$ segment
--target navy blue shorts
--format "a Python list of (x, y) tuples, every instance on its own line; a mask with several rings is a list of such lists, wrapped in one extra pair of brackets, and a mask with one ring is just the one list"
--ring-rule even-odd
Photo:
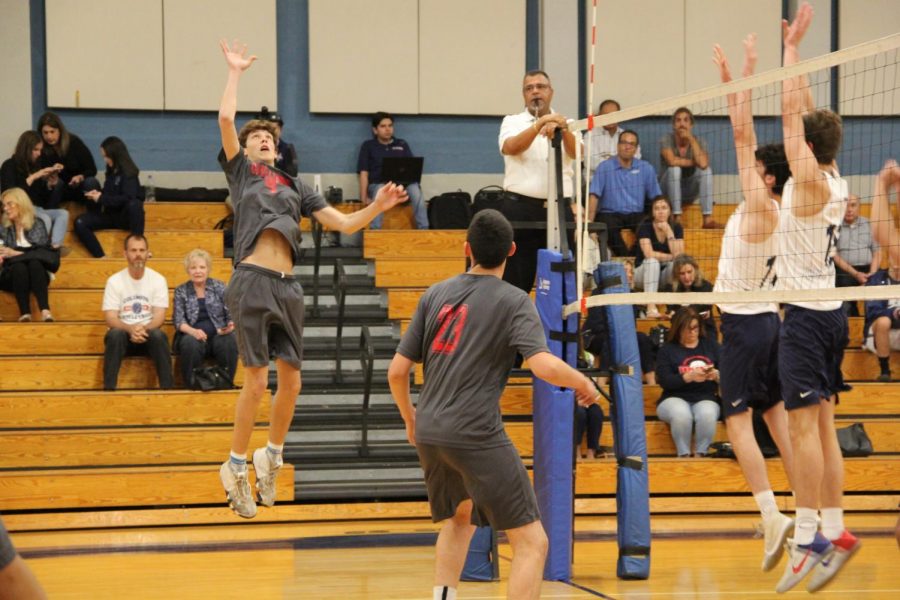
[(832, 311), (818, 311), (787, 304), (780, 334), (778, 357), (778, 370), (786, 409), (791, 410), (817, 404), (822, 400), (837, 394), (843, 384), (841, 365), (845, 347), (849, 341), (847, 317), (840, 308)]
[(724, 418), (744, 412), (751, 408), (764, 413), (782, 400), (778, 371), (778, 353), (780, 322), (777, 313), (769, 312), (754, 315), (723, 314), (721, 320), (722, 343), (719, 362), (722, 414)]

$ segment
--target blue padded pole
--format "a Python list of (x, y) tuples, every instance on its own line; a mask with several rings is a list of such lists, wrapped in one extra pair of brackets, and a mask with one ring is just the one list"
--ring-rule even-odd
[[(640, 364), (633, 309), (631, 305), (605, 306), (610, 336), (612, 381), (611, 388), (612, 399), (610, 414), (614, 435), (614, 448), (617, 461), (617, 537), (619, 549), (617, 576), (624, 579), (645, 579), (649, 577), (650, 563), (650, 529), (646, 434)], [(593, 275), (605, 294), (629, 292), (623, 265), (617, 262), (603, 262)]]
[[(570, 580), (572, 559), (574, 483), (573, 462), (574, 408), (574, 393), (535, 379), (533, 383), (534, 473), (534, 483), (543, 525), (549, 540), (549, 547), (544, 572), (544, 580)], [(551, 352), (574, 367), (577, 359), (577, 344), (573, 341), (577, 332), (577, 314), (563, 320), (562, 307), (576, 299), (575, 275), (571, 261), (563, 261), (560, 253), (542, 249), (538, 254), (536, 306), (541, 318)]]

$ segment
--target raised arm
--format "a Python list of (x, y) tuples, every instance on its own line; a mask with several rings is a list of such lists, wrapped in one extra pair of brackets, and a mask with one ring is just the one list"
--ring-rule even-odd
[(888, 255), (891, 264), (900, 266), (900, 234), (891, 214), (890, 201), (890, 194), (900, 189), (900, 166), (893, 160), (889, 160), (876, 177), (870, 219), (874, 239)]
[(235, 125), (235, 119), (237, 108), (237, 96), (238, 84), (241, 74), (258, 58), (254, 55), (246, 57), (247, 46), (234, 41), (230, 48), (226, 40), (220, 40), (220, 46), (223, 52), (228, 68), (228, 76), (220, 105), (218, 118), (222, 144), (226, 157), (229, 161), (240, 152), (240, 145)]
[(392, 183), (388, 183), (380, 188), (375, 198), (364, 209), (348, 214), (344, 214), (330, 206), (321, 209), (313, 213), (316, 219), (327, 228), (349, 234), (365, 227), (375, 216), (408, 199), (408, 195), (403, 186)]
[[(751, 89), (727, 95), (729, 115), (732, 124), (738, 170), (744, 199), (746, 203), (746, 217), (741, 223), (741, 233), (747, 242), (765, 241), (753, 239), (749, 236), (762, 235), (768, 237), (777, 225), (778, 217), (777, 207), (771, 202), (765, 185), (756, 168), (757, 141), (753, 119)], [(748, 77), (754, 74), (757, 59), (756, 42), (756, 34), (751, 33), (743, 41), (745, 55), (742, 73), (742, 77)], [(721, 82), (726, 83), (732, 80), (727, 58), (717, 43), (714, 47), (713, 61), (719, 67)]]
[[(796, 192), (790, 209), (794, 215), (800, 217), (807, 217), (820, 213), (830, 196), (828, 186), (812, 151), (806, 142), (803, 118), (808, 102), (808, 84), (804, 85), (804, 77), (793, 77), (782, 81), (782, 120), (785, 151), (794, 182)], [(804, 2), (798, 10), (793, 22), (784, 26), (784, 67), (798, 63), (799, 57), (798, 47), (812, 21), (813, 11), (811, 6)]]

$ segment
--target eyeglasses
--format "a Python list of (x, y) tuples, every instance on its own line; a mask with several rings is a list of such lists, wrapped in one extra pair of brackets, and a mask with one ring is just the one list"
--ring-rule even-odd
[(637, 146), (637, 142), (627, 141), (621, 140), (621, 138), (618, 142), (619, 145), (631, 146), (633, 147)]
[(535, 84), (530, 84), (523, 87), (523, 92), (530, 92), (535, 90), (542, 91), (549, 89), (551, 85), (542, 83)]

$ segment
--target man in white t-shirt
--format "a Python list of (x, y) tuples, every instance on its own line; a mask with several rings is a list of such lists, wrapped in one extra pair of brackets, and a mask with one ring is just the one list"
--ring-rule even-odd
[(174, 386), (169, 341), (160, 328), (164, 321), (168, 302), (168, 287), (165, 278), (155, 271), (145, 267), (149, 252), (147, 238), (138, 234), (131, 234), (126, 238), (124, 255), (128, 263), (128, 268), (114, 274), (107, 279), (102, 306), (106, 323), (110, 328), (105, 336), (104, 369), (104, 390), (115, 390), (122, 359), (127, 355), (149, 355), (155, 364), (161, 389), (170, 389)]

